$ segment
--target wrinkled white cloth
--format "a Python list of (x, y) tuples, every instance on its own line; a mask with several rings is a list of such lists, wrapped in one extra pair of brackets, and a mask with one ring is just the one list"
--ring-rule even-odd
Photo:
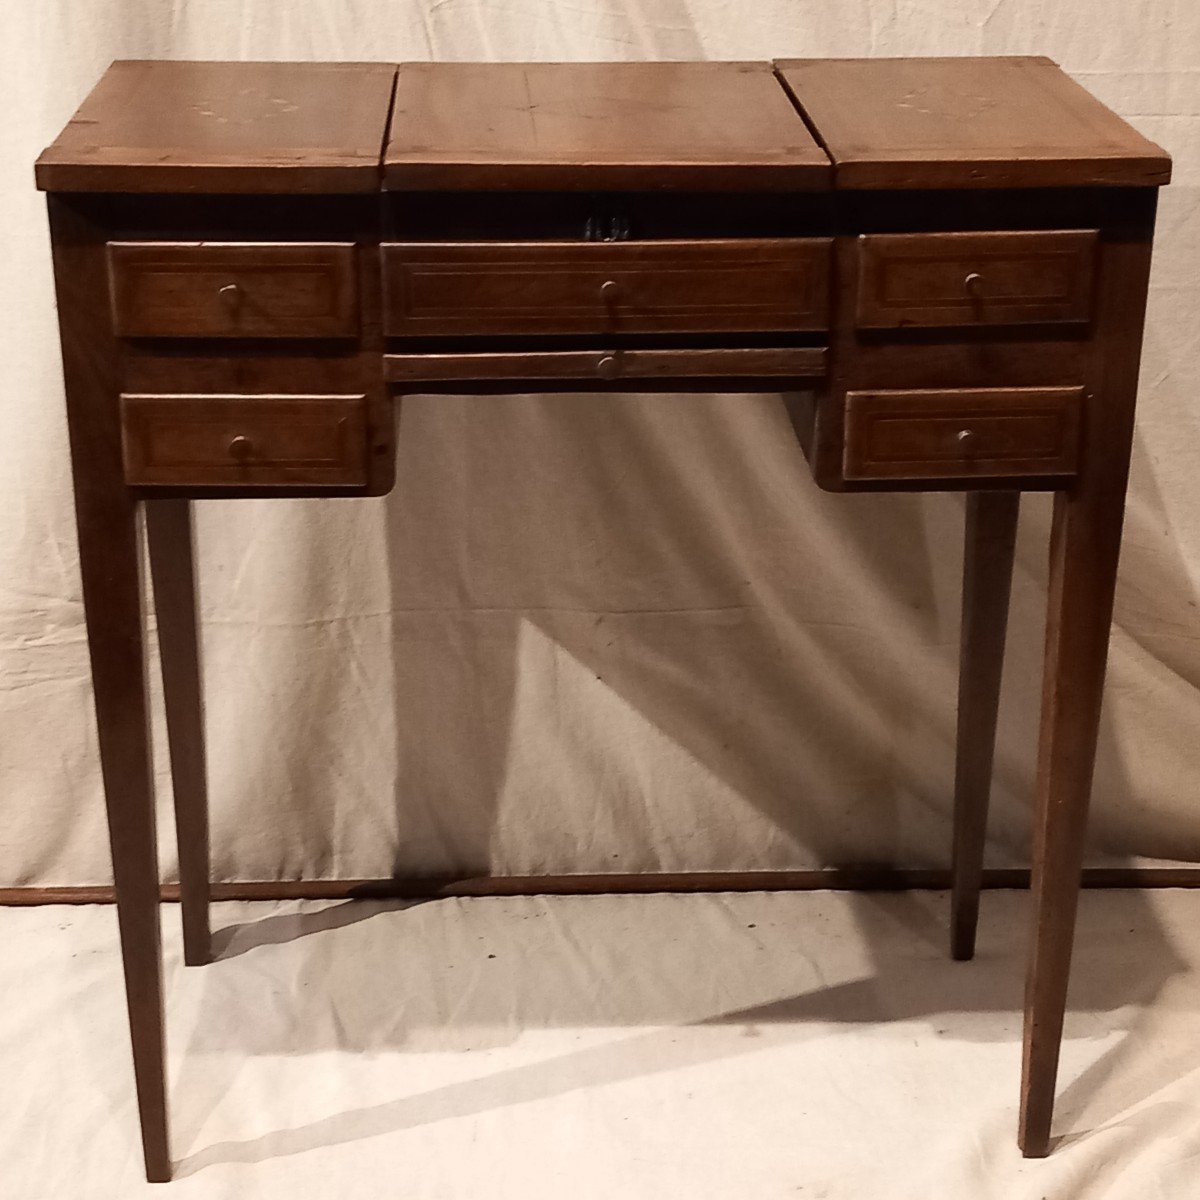
[[(818, 893), (462, 900), (394, 907), (364, 902), (216, 905), (214, 915), (223, 958), (201, 969), (181, 967), (177, 908), (165, 906), (172, 1146), (179, 1200), (315, 1200), (354, 1195), (450, 1200), (486, 1194), (498, 1200), (737, 1198), (1040, 1200), (1195, 1200), (1200, 1130), (1200, 891), (1087, 892), (1084, 896), (1054, 1129), (1060, 1143), (1046, 1161), (1022, 1161), (1016, 1143), (1026, 893), (985, 893), (978, 959), (958, 964), (947, 957), (948, 900), (944, 894), (875, 895)], [(4, 1063), (5, 1113), (0, 1125), (0, 1195), (5, 1200), (124, 1200), (169, 1194), (143, 1182), (113, 908), (0, 909), (0, 1062)]]
[[(212, 786), (214, 874), (220, 878), (359, 877), (404, 874), (800, 868), (865, 860), (944, 865), (951, 791), (962, 497), (824, 496), (812, 484), (776, 397), (662, 397), (413, 398), (401, 414), (398, 487), (386, 500), (199, 504), (198, 526)], [(1200, 640), (1195, 593), (1200, 541), (1196, 261), (1200, 261), (1200, 7), (1171, 0), (968, 0), (841, 5), (811, 0), (589, 0), (576, 6), (525, 0), (370, 0), (284, 4), (253, 0), (7, 2), (0, 41), (0, 223), (0, 515), (0, 885), (93, 883), (110, 877), (82, 619), (44, 203), (32, 186), (32, 163), (114, 57), (384, 59), (756, 59), (809, 55), (1046, 53), (1175, 156), (1175, 182), (1162, 197), (1127, 530), (1096, 786), (1091, 862), (1200, 858), (1193, 794), (1200, 758)], [(1019, 545), (989, 862), (1026, 862), (1042, 635), (1048, 502), (1027, 500)], [(156, 751), (164, 877), (175, 874), (162, 729)]]

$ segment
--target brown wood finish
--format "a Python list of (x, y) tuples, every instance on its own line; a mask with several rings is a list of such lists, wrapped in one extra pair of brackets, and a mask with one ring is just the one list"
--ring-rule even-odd
[(951, 948), (953, 958), (966, 961), (974, 955), (997, 722), (1020, 494), (1016, 492), (980, 492), (967, 495), (966, 506), (952, 865)]
[(943, 334), (922, 335), (916, 331), (904, 338), (866, 334), (857, 337), (851, 329), (843, 342), (853, 357), (847, 377), (858, 390), (995, 388), (1080, 387), (1086, 376), (1093, 344), (1089, 337), (1059, 336), (1050, 331), (1018, 336), (1010, 330), (982, 330), (951, 340), (942, 340)]
[[(835, 61), (767, 64), (426, 64), (402, 68), (386, 156), (382, 147), (394, 67), (381, 64), (115, 64), (37, 168), (38, 185), (55, 192), (50, 203), (87, 622), (147, 1176), (169, 1177), (157, 898), (182, 895), (187, 962), (207, 957), (207, 897), (240, 894), (394, 895), (401, 881), (208, 886), (202, 705), (187, 497), (379, 495), (393, 483), (394, 399), (406, 392), (578, 392), (780, 390), (820, 485), (839, 490), (966, 490), (969, 499), (955, 804), (953, 952), (971, 951), (980, 886), (1022, 886), (1023, 874), (981, 871), (1018, 491), (1057, 491), (1033, 877), (1035, 917), (1027, 989), (1020, 1142), (1027, 1155), (1046, 1153), (1119, 541), (1157, 184), (1169, 178), (1170, 160), (1043, 59)], [(157, 874), (142, 651), (136, 508), (143, 499), (147, 510), (181, 851), (181, 886), (162, 889)], [(412, 882), (428, 895), (743, 887), (735, 878), (706, 876)], [(791, 886), (931, 886), (949, 872), (790, 873)]]
[(125, 479), (132, 486), (180, 487), (233, 486), (367, 487), (368, 476), (367, 400), (365, 396), (240, 396), (123, 394), (120, 398)]
[(846, 480), (926, 480), (1074, 476), (1078, 462), (1082, 406), (1082, 388), (961, 389), (953, 390), (849, 391), (846, 396), (845, 439), (843, 473)]
[(338, 193), (378, 191), (380, 179), (380, 150), (384, 139), (395, 74), (394, 64), (372, 63), (197, 62), (115, 61), (55, 141), (38, 159), (35, 176), (40, 189), (61, 192), (194, 193)]
[[(1038, 465), (1030, 461), (1008, 476), (1000, 465), (947, 473), (942, 455), (906, 474), (900, 467), (868, 464), (866, 473), (857, 474), (859, 451), (846, 445), (850, 394), (943, 392), (947, 395), (1007, 392), (1014, 389), (1078, 392), (1087, 376), (1094, 351), (1094, 326), (1055, 325), (1017, 329), (1002, 327), (896, 332), (860, 329), (858, 322), (864, 280), (860, 262), (860, 236), (847, 233), (835, 237), (831, 315), (829, 387), (808, 402), (792, 404), (791, 414), (818, 484), (831, 491), (852, 490), (967, 488), (1046, 490), (1063, 486), (1062, 467), (1045, 462), (1051, 473), (1037, 475)], [(947, 221), (956, 218), (961, 208), (953, 195), (944, 200)], [(964, 427), (934, 426), (954, 436)]]
[(776, 64), (780, 76), (833, 160), (838, 189), (869, 189), (1154, 186), (1169, 182), (1171, 158), (1104, 106), (1046, 57), (947, 58), (782, 60)]
[[(1035, 340), (985, 336), (950, 342), (930, 342), (914, 335), (902, 340), (869, 341), (857, 335), (849, 320), (834, 331), (830, 356), (831, 386), (820, 394), (787, 397), (790, 414), (816, 480), (822, 487), (833, 491), (913, 487), (924, 489), (951, 485), (928, 479), (907, 484), (898, 480), (848, 480), (844, 477), (846, 396), (848, 390), (929, 390), (957, 392), (967, 389), (1050, 387), (1077, 389), (1086, 375), (1091, 351), (1091, 340), (1040, 337)], [(1026, 491), (1058, 487), (1058, 480), (1026, 475), (1012, 481)], [(854, 305), (853, 296), (843, 294), (836, 304), (843, 314)], [(995, 489), (996, 480), (984, 476), (980, 486)], [(951, 483), (956, 487), (968, 487), (971, 483), (960, 479)]]
[(1075, 487), (1056, 496), (1050, 555), (1050, 574), (1033, 852), (1034, 916), (1027, 978), (1019, 1142), (1026, 1157), (1048, 1154), (1055, 1085), (1067, 991), (1086, 824), (1109, 640), (1131, 447), (1156, 198), (1152, 191), (1145, 195), (1142, 222), (1110, 230), (1100, 248), (1097, 343), (1088, 383), (1094, 397), (1089, 413), (1087, 448)]
[(117, 355), (107, 310), (104, 235), (65, 199), (51, 196), (49, 204), (82, 578), (100, 757), (108, 819), (121, 946), (146, 1173), (150, 1181), (168, 1180), (171, 1170), (167, 1113), (155, 809), (148, 729), (137, 513), (134, 498), (123, 483), (116, 375)]
[(207, 345), (197, 350), (192, 342), (183, 347), (157, 342), (126, 343), (120, 346), (122, 390), (130, 393), (253, 394), (354, 394), (367, 390), (373, 370), (378, 377), (380, 349), (376, 348), (372, 353), (314, 353), (309, 345), (303, 348), (254, 345)]
[(772, 332), (820, 330), (828, 325), (829, 239), (725, 239), (704, 241), (410, 243), (384, 245), (385, 331), (389, 336), (417, 336), (609, 333)]
[(726, 377), (740, 381), (762, 378), (781, 381), (823, 376), (827, 354), (823, 347), (795, 347), (791, 348), (693, 349), (667, 350), (620, 349), (593, 351), (541, 351), (529, 352), (385, 354), (385, 377), (409, 390), (426, 383), (502, 382), (525, 385), (539, 380), (554, 383), (577, 380), (652, 382), (656, 380), (720, 380)]
[(857, 323), (862, 328), (886, 329), (1027, 324), (1087, 323), (1092, 311), (1093, 265), (1097, 236), (1095, 231), (1022, 232), (864, 235), (859, 238), (860, 268)]
[(163, 499), (146, 502), (144, 513), (159, 648), (176, 825), (185, 965), (202, 965), (210, 960), (209, 892), (210, 878), (207, 778), (191, 508), (187, 499)]
[(359, 334), (358, 287), (355, 272), (355, 246), (348, 244), (178, 243), (172, 242), (115, 242), (109, 246), (114, 329), (119, 336), (133, 338), (352, 338)]
[(385, 182), (389, 190), (484, 190), (495, 187), (526, 190), (587, 191), (684, 189), (734, 191), (823, 189), (829, 185), (830, 161), (786, 99), (766, 63), (693, 62), (615, 63), (405, 63), (399, 69), (390, 138), (384, 158)]

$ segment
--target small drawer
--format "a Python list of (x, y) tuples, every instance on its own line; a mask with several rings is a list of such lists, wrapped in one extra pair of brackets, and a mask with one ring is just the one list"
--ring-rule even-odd
[(983, 477), (1070, 477), (1077, 471), (1084, 389), (1071, 387), (1030, 388), (939, 390), (855, 391), (846, 394), (843, 473), (847, 481), (976, 479)]
[(254, 243), (112, 242), (108, 249), (114, 331), (120, 337), (342, 338), (358, 336), (359, 322), (354, 244), (346, 243)]
[(858, 269), (857, 326), (868, 329), (1086, 323), (1092, 316), (1094, 263), (1098, 234), (1094, 231), (1036, 231), (1028, 232), (864, 235), (858, 239)]
[(383, 245), (386, 334), (394, 336), (620, 333), (782, 332), (816, 331), (828, 328), (830, 239), (746, 239), (682, 240), (678, 241), (395, 243)]
[(768, 379), (781, 386), (789, 381), (824, 377), (827, 357), (825, 347), (788, 347), (780, 348), (690, 349), (624, 349), (608, 351), (581, 350), (522, 352), (385, 354), (384, 377), (413, 391), (439, 384), (518, 382), (522, 390), (536, 389), (538, 382), (652, 385), (655, 381), (718, 380), (731, 379), (742, 385), (757, 379)]
[(122, 445), (126, 483), (137, 486), (364, 487), (368, 484), (368, 436), (366, 395), (308, 395), (122, 394), (121, 399)]

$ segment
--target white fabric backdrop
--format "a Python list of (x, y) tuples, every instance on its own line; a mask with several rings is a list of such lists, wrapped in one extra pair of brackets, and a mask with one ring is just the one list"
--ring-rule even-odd
[[(385, 500), (200, 504), (198, 522), (211, 758), (214, 872), (220, 878), (804, 867), (840, 862), (946, 863), (951, 782), (962, 504), (960, 497), (829, 497), (813, 487), (775, 397), (413, 399), (401, 415), (398, 488)], [(30, 164), (114, 57), (455, 59), (758, 58), (810, 55), (1046, 53), (1175, 156), (1175, 182), (1162, 196), (1133, 478), (1094, 807), (1092, 862), (1200, 858), (1194, 788), (1200, 761), (1200, 642), (1195, 590), (1200, 561), (1200, 432), (1195, 411), (1200, 157), (1200, 8), (1190, 0), (856, 0), (589, 0), (580, 6), (523, 0), (172, 0), (2, 0), (0, 79), (2, 448), (0, 463), (0, 885), (97, 882), (110, 877), (87, 670), (44, 209)], [(1035, 732), (1049, 503), (1027, 501), (1019, 549), (989, 861), (999, 865), (1025, 860)], [(158, 738), (164, 875), (173, 873), (168, 780)]]

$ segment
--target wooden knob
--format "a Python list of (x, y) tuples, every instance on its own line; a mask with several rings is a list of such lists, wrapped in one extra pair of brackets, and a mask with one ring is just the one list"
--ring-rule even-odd
[(982, 276), (976, 272), (969, 272), (964, 279), (964, 286), (966, 291), (973, 296), (978, 296), (982, 280)]
[(956, 439), (959, 444), (965, 446), (972, 442), (975, 436), (974, 431), (969, 428), (964, 428), (957, 432)]
[(218, 290), (218, 295), (225, 304), (231, 307), (235, 306), (240, 302), (242, 294), (240, 285), (235, 282), (231, 282), (221, 286)]
[(610, 303), (614, 301), (618, 298), (620, 290), (619, 284), (614, 280), (607, 280), (600, 286), (600, 292), (603, 299)]
[(619, 373), (619, 366), (615, 357), (611, 355), (604, 355), (598, 361), (596, 365), (596, 371), (599, 377), (603, 379), (610, 380), (616, 378)]
[(237, 435), (230, 441), (228, 449), (230, 456), (239, 461), (244, 461), (252, 455), (254, 447), (250, 439), (242, 435)]

